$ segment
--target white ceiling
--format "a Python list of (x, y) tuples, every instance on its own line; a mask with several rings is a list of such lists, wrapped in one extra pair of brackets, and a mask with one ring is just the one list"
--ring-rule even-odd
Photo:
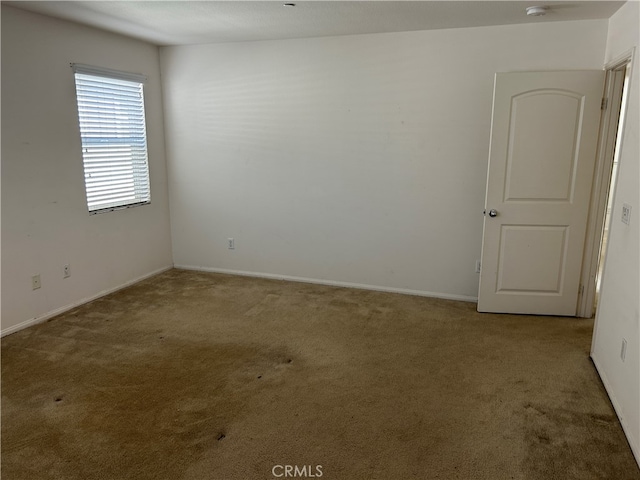
[[(122, 1), (14, 1), (2, 2), (19, 8), (77, 22), (130, 36), (160, 45), (173, 45), (246, 41), (405, 31), (542, 22), (609, 18), (625, 2), (613, 1), (482, 1), (311, 1), (307, 0), (259, 1)], [(544, 5), (549, 7), (547, 15), (540, 17), (527, 17), (525, 8), (532, 5)], [(296, 7), (283, 7), (284, 1), (296, 2)]]

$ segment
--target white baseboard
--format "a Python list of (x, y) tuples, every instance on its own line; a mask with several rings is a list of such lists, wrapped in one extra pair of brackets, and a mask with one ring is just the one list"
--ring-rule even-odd
[(179, 265), (177, 264), (173, 266), (178, 269), (228, 274), (235, 275), (298, 282), (359, 289), (401, 294), (453, 300), (477, 303), (477, 297), (441, 293), (435, 292), (388, 287), (348, 282), (326, 280), (311, 278), (286, 275), (265, 273), (206, 267), (187, 265)]
[(104, 296), (110, 294), (156, 275), (169, 270), (173, 268), (173, 266), (168, 266), (154, 271), (129, 281), (116, 287), (102, 291), (92, 296), (84, 298), (76, 302), (64, 306), (37, 317), (24, 321), (0, 331), (0, 337), (12, 334), (27, 327), (44, 322), (51, 318), (61, 314)]
[(637, 443), (640, 439), (635, 439), (630, 431), (630, 427), (624, 415), (621, 407), (614, 393), (610, 383), (603, 369), (601, 369), (596, 358), (591, 355), (591, 359), (610, 399), (616, 414), (619, 419), (626, 437), (636, 461), (640, 468), (640, 445)]

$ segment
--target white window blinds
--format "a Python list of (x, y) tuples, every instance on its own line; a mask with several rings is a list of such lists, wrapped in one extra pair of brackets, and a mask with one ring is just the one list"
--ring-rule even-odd
[(146, 204), (150, 202), (150, 191), (143, 86), (145, 77), (139, 75), (76, 64), (71, 64), (74, 70), (85, 179), (85, 184), (88, 208), (90, 212), (95, 213), (136, 205)]

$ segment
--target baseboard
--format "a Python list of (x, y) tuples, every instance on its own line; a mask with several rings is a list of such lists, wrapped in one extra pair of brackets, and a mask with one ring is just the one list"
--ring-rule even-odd
[(173, 268), (173, 266), (168, 266), (154, 271), (129, 281), (116, 287), (102, 291), (92, 296), (84, 298), (79, 301), (64, 306), (37, 317), (22, 322), (13, 326), (7, 328), (0, 331), (0, 337), (12, 334), (26, 328), (46, 321), (49, 319), (97, 299), (132, 285), (146, 279), (164, 272)]
[(640, 445), (636, 442), (637, 440), (630, 433), (630, 428), (627, 421), (622, 413), (622, 409), (615, 395), (608, 379), (604, 372), (600, 367), (597, 360), (591, 355), (590, 357), (603, 384), (615, 411), (618, 417), (626, 437), (636, 461), (640, 468)]
[(372, 285), (348, 282), (336, 281), (294, 276), (289, 275), (275, 274), (226, 269), (177, 264), (173, 266), (178, 269), (228, 274), (235, 275), (298, 282), (359, 289), (385, 292), (452, 300), (476, 303), (477, 297), (449, 294), (433, 292)]

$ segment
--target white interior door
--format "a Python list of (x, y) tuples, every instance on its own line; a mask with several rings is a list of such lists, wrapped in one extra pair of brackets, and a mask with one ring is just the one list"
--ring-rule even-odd
[(563, 71), (559, 72), (521, 72), (496, 74), (485, 212), (478, 308), (480, 312), (496, 312), (557, 315), (575, 315), (580, 285), (580, 277), (596, 154), (605, 71)]

